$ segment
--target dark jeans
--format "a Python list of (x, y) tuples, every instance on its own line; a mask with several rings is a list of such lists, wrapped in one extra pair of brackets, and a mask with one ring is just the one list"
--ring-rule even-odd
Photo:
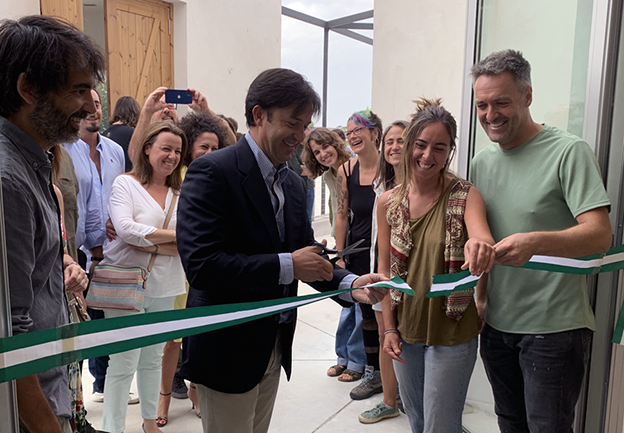
[(586, 328), (550, 334), (513, 334), (499, 331), (486, 324), (481, 333), (480, 353), (494, 394), (495, 408), (501, 433), (571, 433), (574, 419), (574, 411), (580, 392), (586, 366), (588, 362), (592, 332)]
[(375, 313), (372, 308), (372, 305), (369, 304), (359, 303), (362, 313), (362, 331), (367, 363), (368, 366), (373, 366), (375, 370), (380, 370), (379, 359), (380, 341), (379, 343), (378, 325), (376, 320)]
[[(103, 393), (106, 373), (109, 361), (109, 357), (108, 355), (100, 357), (88, 359), (89, 371), (94, 378), (93, 387), (93, 392)], [(88, 308), (87, 311), (92, 320), (103, 319), (104, 317), (104, 311)]]

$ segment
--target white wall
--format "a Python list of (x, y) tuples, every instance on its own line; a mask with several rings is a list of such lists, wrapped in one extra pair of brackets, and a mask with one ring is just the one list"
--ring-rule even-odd
[(40, 4), (39, 0), (0, 0), (0, 19), (16, 19), (25, 15), (36, 15), (40, 14)]
[(250, 1), (232, 0), (188, 0), (174, 2), (174, 40), (175, 62), (175, 84), (177, 88), (191, 87), (200, 90), (208, 99), (209, 105), (217, 112), (233, 117), (238, 121), (240, 133), (247, 131), (244, 116), (244, 101), (250, 83), (263, 70), (280, 66), (281, 58), (281, 0)]
[(466, 0), (445, 0), (441, 2), (434, 0), (376, 0), (375, 4), (374, 31), (372, 109), (377, 112), (387, 125), (397, 119), (409, 120), (408, 116), (414, 112), (415, 105), (412, 100), (422, 97), (441, 97), (444, 105), (455, 117), (459, 125), (462, 94), (466, 12)]

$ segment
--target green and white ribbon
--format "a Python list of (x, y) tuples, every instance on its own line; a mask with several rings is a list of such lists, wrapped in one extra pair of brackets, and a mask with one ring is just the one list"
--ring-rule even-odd
[[(61, 327), (33, 332), (0, 339), (0, 382), (4, 382), (68, 364), (74, 361), (117, 353), (196, 334), (223, 328), (247, 322), (299, 307), (348, 292), (354, 289), (343, 289), (334, 291), (267, 301), (212, 306), (133, 315), (65, 325)], [(371, 284), (366, 287), (388, 287), (398, 289), (412, 295), (413, 291), (401, 279)]]
[(612, 342), (617, 344), (624, 345), (624, 303), (621, 308), (614, 332), (614, 336), (613, 337)]
[[(604, 256), (597, 255), (574, 259), (539, 255), (532, 256), (530, 260), (520, 268), (572, 274), (588, 275), (598, 273), (610, 272), (616, 270), (624, 269), (624, 245), (611, 248)], [(480, 277), (471, 275), (469, 271), (468, 270), (457, 273), (437, 275), (433, 276), (433, 284), (426, 297), (447, 296), (455, 291), (464, 290), (475, 286)]]
[(373, 284), (366, 287), (374, 287), (376, 286), (381, 287), (385, 287), (399, 290), (409, 295), (414, 296), (415, 294), (409, 285), (399, 277), (397, 275), (389, 281), (385, 281)]

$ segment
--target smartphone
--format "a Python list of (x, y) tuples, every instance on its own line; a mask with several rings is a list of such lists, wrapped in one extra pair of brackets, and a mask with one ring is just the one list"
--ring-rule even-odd
[(187, 90), (167, 89), (165, 92), (165, 103), (184, 104), (192, 104), (192, 93)]

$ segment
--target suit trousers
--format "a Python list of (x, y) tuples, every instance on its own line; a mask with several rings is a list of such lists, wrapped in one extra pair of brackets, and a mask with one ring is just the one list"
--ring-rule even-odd
[(270, 422), (278, 389), (281, 370), (281, 345), (279, 333), (265, 373), (259, 384), (249, 391), (241, 394), (236, 394), (219, 392), (198, 383), (196, 384), (198, 393), (199, 405), (202, 415), (201, 419), (204, 433), (264, 433), (268, 432)]

